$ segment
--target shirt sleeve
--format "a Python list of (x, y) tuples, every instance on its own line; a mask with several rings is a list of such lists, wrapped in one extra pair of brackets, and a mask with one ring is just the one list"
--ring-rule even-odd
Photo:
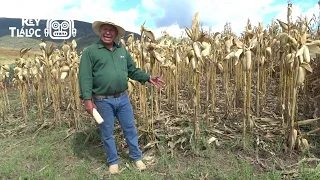
[(150, 74), (145, 72), (141, 69), (136, 67), (136, 65), (134, 61), (133, 61), (131, 56), (129, 52), (127, 51), (126, 50), (126, 55), (128, 71), (128, 77), (133, 80), (139, 81), (140, 83), (144, 83), (148, 81), (149, 80), (151, 75)]
[(92, 63), (91, 59), (90, 52), (87, 48), (86, 50), (84, 50), (81, 56), (80, 62), (79, 65), (79, 75), (78, 75), (80, 94), (80, 98), (84, 100), (93, 98), (92, 97), (93, 78), (92, 75)]

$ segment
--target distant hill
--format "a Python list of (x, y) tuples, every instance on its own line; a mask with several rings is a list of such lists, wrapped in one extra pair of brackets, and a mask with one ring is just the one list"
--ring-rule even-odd
[[(59, 47), (63, 42), (63, 40), (56, 40), (49, 37), (44, 37), (44, 29), (46, 28), (46, 24), (47, 20), (44, 19), (40, 20), (38, 27), (33, 27), (36, 29), (41, 29), (40, 36), (41, 34), (41, 38), (36, 37), (11, 37), (11, 32), (8, 27), (15, 27), (20, 30), (22, 26), (22, 19), (18, 18), (0, 18), (0, 47), (17, 48), (32, 47), (36, 49), (39, 48), (38, 44), (40, 43), (40, 39), (42, 38), (45, 39), (46, 43), (54, 42)], [(76, 37), (68, 39), (67, 41), (70, 42), (74, 39), (77, 41), (79, 51), (91, 44), (98, 41), (98, 36), (93, 32), (91, 23), (80, 21), (74, 21), (74, 26), (77, 31)], [(140, 38), (140, 34), (134, 33), (135, 38)], [(125, 37), (133, 32), (127, 31)], [(30, 29), (30, 25), (29, 27), (23, 29)]]
[[(8, 35), (0, 37), (0, 47), (11, 48), (16, 48), (20, 49), (26, 47), (31, 47), (34, 49), (38, 50), (39, 48), (39, 46), (40, 40), (35, 38), (16, 37), (11, 37), (10, 35)], [(51, 41), (46, 41), (47, 44), (54, 43), (57, 45), (61, 44)]]

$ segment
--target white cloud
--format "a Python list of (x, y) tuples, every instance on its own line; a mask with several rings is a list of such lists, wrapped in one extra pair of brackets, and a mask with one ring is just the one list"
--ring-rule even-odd
[(244, 30), (247, 21), (249, 17), (252, 25), (257, 25), (259, 21), (262, 21), (263, 19), (264, 12), (272, 12), (272, 9), (268, 7), (274, 0), (262, 0), (258, 1), (254, 0), (245, 0), (241, 1), (227, 0), (222, 1), (214, 0), (198, 0), (197, 3), (193, 3), (193, 1), (181, 1), (177, 0), (176, 3), (172, 3), (171, 4), (172, 0), (148, 0), (147, 3), (141, 4), (147, 9), (152, 10), (157, 9), (165, 11), (164, 16), (160, 19), (155, 19), (155, 21), (158, 21), (159, 29), (165, 29), (165, 26), (170, 26), (167, 28), (171, 29), (172, 33), (179, 36), (181, 30), (177, 28), (177, 25), (170, 27), (171, 24), (177, 23), (183, 28), (186, 26), (190, 27), (192, 22), (192, 18), (196, 12), (199, 12), (199, 20), (204, 26), (207, 31), (209, 27), (214, 31), (222, 31), (226, 23), (230, 22), (233, 30), (238, 33)]
[[(114, 11), (114, 5), (119, 1), (113, 0), (57, 0), (53, 1), (33, 0), (26, 1), (16, 0), (11, 0), (0, 6), (0, 17), (22, 18), (61, 19), (71, 19), (83, 21), (91, 23), (96, 20), (103, 20), (106, 16), (111, 15), (118, 18), (121, 25), (127, 30), (140, 34), (140, 29), (141, 21), (146, 19), (146, 24), (154, 33), (157, 38), (161, 36), (161, 31), (166, 30), (171, 36), (180, 37), (184, 30), (185, 26), (191, 27), (192, 19), (195, 13), (199, 11), (199, 20), (204, 26), (206, 31), (210, 27), (214, 32), (219, 31), (223, 31), (224, 25), (228, 22), (230, 22), (233, 30), (238, 34), (243, 31), (249, 18), (253, 26), (264, 20), (266, 16), (275, 15), (275, 17), (286, 21), (286, 10), (287, 6), (285, 1), (280, 5), (277, 0), (243, 0), (239, 1), (229, 0), (197, 0), (197, 3), (191, 0), (141, 0), (141, 3), (135, 7), (122, 11)], [(316, 4), (312, 7), (306, 3), (293, 4), (293, 20), (302, 13), (310, 17), (314, 14), (318, 14), (318, 5)], [(309, 7), (308, 11), (302, 12), (301, 7)], [(73, 8), (64, 9), (67, 4)], [(157, 28), (152, 27), (153, 25)]]
[(226, 22), (230, 22), (232, 27), (235, 32), (239, 32), (243, 30), (246, 24), (249, 18), (252, 24), (258, 24), (258, 22), (263, 20), (263, 9), (269, 5), (274, 0), (262, 0), (258, 1), (254, 0), (247, 0), (241, 1), (225, 0), (221, 3), (219, 3), (223, 1), (215, 1), (210, 5), (208, 5), (210, 0), (202, 0), (201, 4), (203, 3), (207, 4), (205, 10), (203, 11), (200, 3), (195, 7), (198, 12), (199, 10), (199, 18), (211, 25), (214, 31), (222, 31)]
[[(176, 0), (173, 4), (171, 0), (149, 0), (143, 4), (142, 4), (147, 10), (149, 7), (151, 12), (156, 10), (165, 12), (160, 19), (154, 19), (160, 30), (155, 30), (158, 38), (160, 34), (159, 31), (167, 28), (171, 31), (170, 35), (176, 36), (180, 36), (181, 29), (178, 27), (183, 28), (186, 26), (190, 27), (193, 16), (196, 12), (199, 12), (199, 20), (203, 23), (205, 31), (210, 27), (213, 32), (219, 32), (223, 31), (224, 27), (227, 22), (231, 23), (232, 30), (237, 34), (240, 34), (245, 28), (248, 18), (253, 26), (257, 26), (259, 22), (264, 22), (264, 27), (266, 27), (269, 22), (265, 22), (266, 18), (270, 20), (275, 16), (274, 18), (278, 18), (286, 21), (287, 5), (285, 1), (282, 4), (275, 0), (241, 0), (243, 1), (226, 0), (222, 1), (218, 0), (197, 0), (197, 3), (191, 3), (194, 1), (188, 1)], [(316, 3), (311, 9), (310, 6), (311, 2), (308, 3), (293, 4), (293, 20), (296, 20), (299, 15), (304, 14), (311, 18), (312, 14), (318, 12), (318, 6)], [(306, 12), (302, 12), (300, 7), (309, 8)]]
[[(318, 5), (315, 5), (315, 6), (308, 9), (304, 12), (302, 11), (301, 6), (292, 4), (292, 21), (294, 22), (299, 18), (297, 17), (304, 16), (302, 17), (306, 16), (309, 20), (313, 17), (312, 16), (317, 14), (318, 9)], [(287, 6), (282, 6), (279, 13), (275, 16), (275, 19), (278, 19), (282, 21), (287, 22)]]
[(154, 34), (157, 38), (162, 36), (163, 31), (165, 31), (171, 36), (176, 37), (180, 37), (184, 35), (185, 33), (184, 29), (182, 29), (178, 24), (174, 24), (167, 27), (164, 27), (158, 28), (153, 31)]
[(141, 0), (141, 2), (142, 6), (146, 9), (153, 10), (157, 8), (157, 5), (153, 2), (155, 1), (150, 0), (152, 1), (148, 0)]
[[(6, 5), (0, 6), (0, 17), (20, 18), (37, 19), (70, 19), (83, 21), (91, 23), (97, 20), (103, 20), (109, 16), (117, 17), (119, 22), (126, 30), (130, 31), (139, 32), (141, 27), (135, 23), (139, 16), (139, 10), (134, 8), (123, 11), (116, 11), (111, 7), (115, 4), (115, 0), (84, 0), (80, 1), (76, 0), (58, 0), (50, 1), (46, 2), (41, 0), (30, 0), (26, 1), (16, 0), (11, 0), (6, 2)], [(72, 8), (68, 9), (63, 9), (67, 5), (71, 5)]]
[(60, 0), (50, 1), (46, 2), (41, 0), (31, 0), (27, 1), (15, 0), (10, 0), (5, 3), (3, 3), (0, 7), (0, 17), (21, 18), (55, 18), (68, 17), (65, 13), (61, 14), (63, 7), (63, 6), (76, 3), (76, 0)]

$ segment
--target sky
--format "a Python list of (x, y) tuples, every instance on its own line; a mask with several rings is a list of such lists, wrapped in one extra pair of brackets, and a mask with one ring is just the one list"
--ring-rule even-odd
[[(279, 19), (286, 22), (287, 1), (285, 0), (206, 0), (193, 0), (57, 0), (44, 2), (44, 0), (10, 0), (0, 5), (0, 17), (15, 18), (53, 19), (66, 20), (78, 20), (91, 23), (97, 20), (103, 20), (108, 17), (112, 17), (118, 21), (126, 30), (138, 33), (140, 34), (140, 27), (145, 21), (145, 26), (153, 31), (157, 39), (165, 29), (171, 36), (180, 37), (185, 27), (191, 27), (192, 19), (195, 13), (199, 11), (199, 19), (205, 30), (211, 29), (211, 31), (218, 32), (223, 31), (224, 25), (229, 22), (234, 32), (238, 34), (244, 30), (247, 21), (249, 18), (253, 26), (257, 26), (258, 22), (263, 22), (266, 27), (272, 19)], [(319, 17), (319, 11), (318, 0), (291, 0), (293, 7), (293, 20), (297, 19), (297, 16), (306, 15), (310, 19), (313, 14)]]

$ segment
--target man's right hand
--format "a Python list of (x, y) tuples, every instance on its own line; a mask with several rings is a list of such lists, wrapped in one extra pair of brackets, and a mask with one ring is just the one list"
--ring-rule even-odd
[(92, 100), (84, 100), (85, 108), (88, 114), (89, 113), (92, 117), (93, 115), (93, 108), (96, 108), (96, 106)]

